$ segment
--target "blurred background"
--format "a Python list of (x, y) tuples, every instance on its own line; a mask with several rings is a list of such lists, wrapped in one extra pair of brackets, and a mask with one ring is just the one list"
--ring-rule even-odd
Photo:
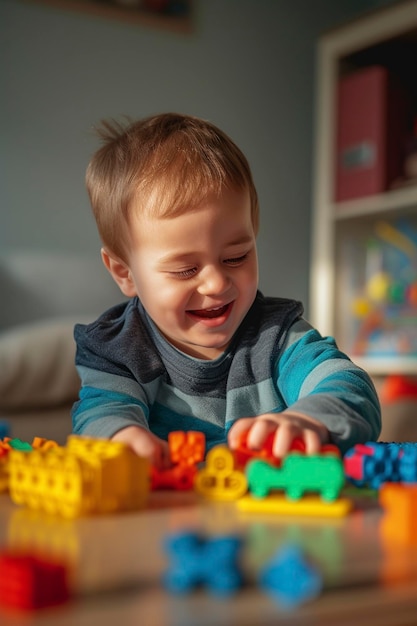
[(191, 0), (191, 31), (184, 32), (69, 9), (71, 2), (38, 1), (2, 0), (0, 4), (0, 69), (1, 83), (0, 254), (6, 250), (57, 251), (98, 257), (100, 247), (84, 187), (84, 172), (89, 159), (98, 144), (91, 127), (102, 118), (128, 115), (136, 118), (163, 111), (178, 111), (207, 118), (225, 130), (245, 152), (251, 164), (260, 197), (262, 221), (259, 242), (262, 288), (266, 294), (300, 298), (308, 309), (308, 294), (311, 214), (311, 184), (316, 41), (324, 31), (390, 2), (368, 0)]
[[(0, 0), (0, 121), (1, 127), (0, 166), (0, 416), (13, 417), (13, 434), (26, 439), (37, 434), (64, 441), (71, 429), (69, 410), (78, 393), (79, 381), (74, 368), (73, 323), (91, 319), (123, 298), (100, 261), (100, 245), (84, 185), (84, 175), (89, 159), (98, 146), (93, 126), (103, 118), (128, 116), (136, 118), (167, 111), (183, 112), (208, 119), (228, 133), (248, 156), (260, 198), (261, 226), (259, 237), (260, 287), (268, 295), (302, 299), (308, 316), (316, 322), (309, 273), (324, 250), (329, 249), (328, 222), (322, 230), (314, 213), (315, 133), (315, 103), (319, 92), (317, 43), (324, 34), (379, 9), (403, 3), (392, 0), (164, 0)], [(417, 381), (406, 389), (407, 403), (403, 421), (411, 426), (382, 433), (393, 440), (416, 438), (415, 404)], [(325, 317), (330, 317), (335, 298), (316, 296)], [(338, 266), (349, 270), (358, 255), (355, 247)], [(397, 403), (390, 417), (385, 409), (385, 424), (399, 423)], [(336, 301), (344, 303), (345, 282), (339, 281), (342, 294)], [(392, 397), (405, 396), (402, 379), (400, 392), (390, 392)], [(349, 240), (355, 243), (361, 222)], [(409, 79), (415, 84), (415, 62)], [(150, 8), (163, 12), (155, 19)], [(416, 372), (414, 355), (409, 371)], [(351, 323), (351, 310), (343, 307)], [(328, 133), (329, 120), (322, 121)], [(173, 11), (166, 15), (167, 2)], [(312, 230), (316, 226), (313, 249)]]

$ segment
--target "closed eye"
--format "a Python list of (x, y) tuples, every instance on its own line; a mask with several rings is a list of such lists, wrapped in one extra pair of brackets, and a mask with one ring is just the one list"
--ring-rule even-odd
[(238, 257), (227, 259), (223, 262), (231, 266), (238, 265), (244, 262), (248, 256), (248, 253), (245, 253), (245, 254)]
[(193, 268), (182, 270), (180, 271), (170, 272), (171, 275), (176, 278), (185, 279), (193, 277), (196, 273), (197, 272), (197, 268), (193, 267)]

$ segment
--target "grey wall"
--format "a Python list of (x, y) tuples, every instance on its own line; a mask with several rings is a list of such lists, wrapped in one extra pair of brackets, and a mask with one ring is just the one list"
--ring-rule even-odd
[(308, 279), (310, 234), (312, 138), (315, 42), (321, 32), (384, 1), (365, 0), (195, 0), (195, 33), (182, 35), (16, 0), (0, 1), (0, 73), (1, 85), (0, 112), (1, 135), (0, 154), (0, 249), (58, 250), (97, 254), (100, 248), (84, 188), (84, 173), (89, 157), (98, 145), (90, 129), (100, 118), (125, 114), (138, 117), (171, 109), (208, 118), (228, 132), (248, 155), (260, 195), (262, 222), (259, 244), (262, 289), (269, 294), (301, 298), (308, 306)]

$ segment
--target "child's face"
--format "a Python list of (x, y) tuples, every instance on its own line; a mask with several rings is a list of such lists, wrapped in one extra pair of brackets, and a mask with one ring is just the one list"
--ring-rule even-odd
[(255, 233), (252, 225), (250, 199), (247, 190), (225, 190), (220, 198), (210, 197), (196, 210), (176, 217), (168, 218), (141, 216), (134, 221), (131, 232), (133, 244), (128, 259), (130, 288), (121, 290), (128, 296), (137, 294), (146, 310), (164, 336), (177, 348), (192, 356), (209, 359), (215, 358), (223, 352), (254, 301), (258, 284), (258, 269)]

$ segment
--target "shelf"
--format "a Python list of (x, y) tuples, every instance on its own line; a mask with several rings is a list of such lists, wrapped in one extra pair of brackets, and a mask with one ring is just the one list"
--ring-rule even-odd
[(372, 375), (388, 375), (394, 373), (408, 375), (417, 375), (417, 356), (401, 357), (362, 357), (349, 355), (352, 361)]
[(193, 32), (193, 24), (191, 16), (191, 0), (187, 0), (184, 4), (185, 9), (184, 14), (177, 15), (154, 11), (147, 10), (140, 7), (133, 7), (126, 4), (118, 3), (114, 0), (22, 0), (25, 2), (33, 4), (43, 4), (55, 9), (62, 10), (74, 11), (94, 16), (115, 20), (122, 21), (135, 25), (140, 25), (163, 29), (181, 33), (189, 33)]
[(415, 207), (417, 210), (417, 181), (416, 184), (408, 187), (388, 191), (384, 193), (348, 201), (341, 202), (333, 204), (332, 215), (336, 221), (347, 219), (360, 216), (361, 217), (375, 214)]

